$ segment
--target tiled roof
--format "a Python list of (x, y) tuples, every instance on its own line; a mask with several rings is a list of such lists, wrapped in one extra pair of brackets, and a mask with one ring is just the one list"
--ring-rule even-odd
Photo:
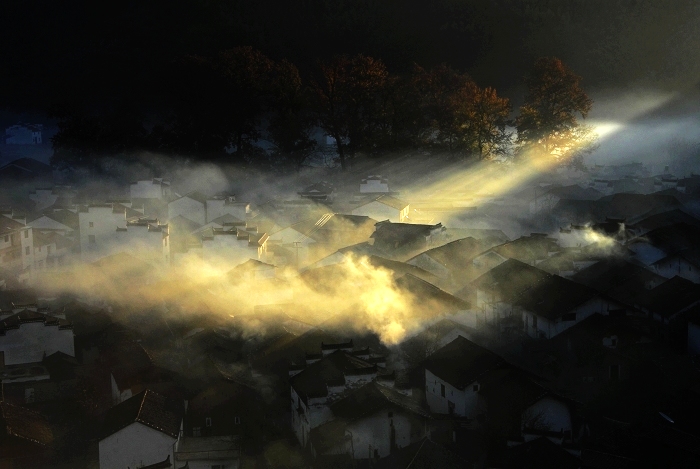
[(345, 374), (370, 373), (376, 373), (376, 366), (364, 360), (353, 356), (349, 353), (339, 350), (324, 357), (320, 360), (308, 366), (300, 373), (290, 379), (290, 384), (305, 402), (308, 398), (323, 397), (328, 396), (328, 386), (343, 386), (345, 382)]
[(596, 296), (597, 292), (593, 289), (556, 275), (550, 274), (542, 270), (514, 259), (509, 259), (476, 279), (472, 284), (477, 288), (487, 290), (497, 290), (504, 301), (521, 306), (531, 312), (549, 319), (555, 319), (588, 300)]
[(146, 390), (109, 409), (105, 417), (103, 438), (108, 436), (134, 423), (140, 423), (175, 438), (178, 436), (184, 412), (183, 404), (170, 400), (165, 397), (150, 390)]
[(391, 407), (399, 408), (425, 418), (430, 418), (430, 413), (426, 410), (416, 401), (388, 387), (380, 385), (375, 382), (371, 382), (351, 392), (346, 396), (330, 405), (331, 410), (336, 418), (340, 418), (349, 421), (372, 415), (378, 411)]
[(425, 368), (436, 376), (459, 389), (464, 389), (485, 373), (506, 366), (506, 362), (501, 357), (461, 336), (460, 336), (428, 357), (425, 364)]
[(3, 433), (27, 440), (45, 447), (52, 445), (54, 440), (53, 432), (47, 420), (40, 414), (25, 408), (13, 405), (6, 402), (0, 401), (0, 422), (4, 427)]
[(0, 335), (5, 335), (8, 330), (15, 329), (19, 329), (22, 324), (40, 322), (47, 326), (58, 326), (59, 329), (71, 329), (72, 325), (69, 321), (42, 313), (26, 309), (0, 320)]

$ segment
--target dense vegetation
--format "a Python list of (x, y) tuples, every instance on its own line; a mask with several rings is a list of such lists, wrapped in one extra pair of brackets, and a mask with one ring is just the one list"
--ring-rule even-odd
[[(223, 146), (235, 147), (235, 160), (256, 159), (259, 152), (251, 143), (257, 140), (261, 118), (275, 145), (293, 165), (302, 162), (311, 142), (299, 137), (309, 118), (320, 119), (310, 111), (329, 106), (328, 75), (348, 68), (340, 62), (363, 56), (382, 69), (375, 85), (381, 85), (383, 104), (376, 112), (393, 124), (369, 129), (347, 115), (347, 124), (322, 120), (325, 129), (347, 138), (347, 155), (360, 151), (379, 152), (424, 140), (427, 116), (410, 115), (418, 109), (435, 111), (438, 104), (447, 105), (445, 95), (417, 96), (414, 91), (427, 83), (462, 87), (463, 92), (482, 100), (481, 112), (494, 117), (505, 112), (507, 95), (519, 104), (523, 97), (523, 78), (537, 57), (559, 57), (586, 80), (586, 87), (642, 85), (670, 86), (693, 81), (700, 71), (694, 40), (700, 5), (692, 0), (637, 1), (537, 0), (352, 0), (221, 0), (85, 1), (13, 0), (0, 4), (0, 65), (0, 109), (49, 111), (60, 119), (65, 132), (59, 146), (76, 148), (74, 158), (102, 152), (128, 152), (135, 148), (178, 152), (221, 158)], [(440, 130), (437, 140), (453, 151), (468, 150), (483, 157), (503, 150), (502, 140), (488, 141), (501, 122), (479, 136), (456, 135), (449, 113), (441, 122), (432, 121)], [(233, 84), (232, 68), (238, 58), (225, 55), (249, 45), (261, 67), (276, 72), (263, 82)], [(237, 93), (220, 95), (224, 87), (237, 87)], [(346, 112), (366, 112), (366, 102)], [(456, 77), (471, 84), (446, 83)], [(90, 141), (89, 135), (99, 135), (99, 144)]]

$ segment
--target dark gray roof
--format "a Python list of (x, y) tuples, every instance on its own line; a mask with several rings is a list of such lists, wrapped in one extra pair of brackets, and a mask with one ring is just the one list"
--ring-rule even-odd
[(425, 369), (441, 379), (459, 389), (464, 389), (487, 372), (507, 366), (506, 362), (498, 355), (474, 343), (463, 337), (459, 336), (454, 340), (429, 356), (425, 363)]
[(112, 434), (124, 428), (133, 423), (140, 423), (172, 437), (177, 438), (184, 413), (184, 407), (182, 403), (170, 400), (165, 397), (150, 390), (146, 390), (109, 409), (104, 420), (103, 438)]

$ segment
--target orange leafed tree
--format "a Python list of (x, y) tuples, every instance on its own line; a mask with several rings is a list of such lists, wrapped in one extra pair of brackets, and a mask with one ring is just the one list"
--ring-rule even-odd
[(547, 57), (538, 59), (526, 80), (527, 94), (516, 121), (518, 136), (517, 140), (522, 150), (531, 151), (537, 154), (551, 155), (561, 160), (569, 159), (591, 149), (596, 137), (591, 128), (579, 123), (578, 116), (585, 119), (592, 108), (592, 101), (580, 85), (581, 77), (575, 74), (559, 59)]

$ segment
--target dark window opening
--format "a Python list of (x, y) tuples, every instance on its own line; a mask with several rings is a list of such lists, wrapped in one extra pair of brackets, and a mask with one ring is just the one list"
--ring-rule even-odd
[(444, 397), (445, 397), (445, 385), (443, 384), (439, 385), (441, 386), (441, 396)]

